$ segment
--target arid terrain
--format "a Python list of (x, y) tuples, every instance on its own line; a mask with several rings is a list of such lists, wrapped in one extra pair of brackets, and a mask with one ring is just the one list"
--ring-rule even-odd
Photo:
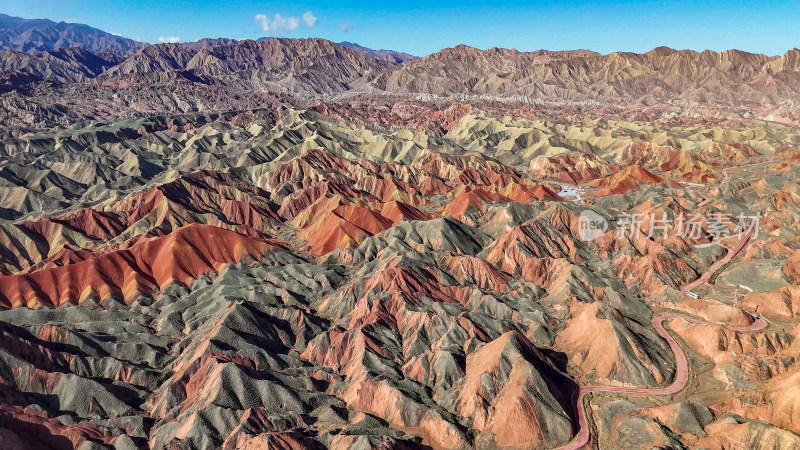
[(774, 57), (735, 51), (701, 53), (658, 48), (644, 54), (452, 48), (423, 57), (318, 39), (206, 40), (189, 43), (147, 45), (71, 24), (28, 21), (2, 16), (0, 66), (0, 449), (507, 449), (608, 448), (800, 449), (800, 68), (800, 49)]

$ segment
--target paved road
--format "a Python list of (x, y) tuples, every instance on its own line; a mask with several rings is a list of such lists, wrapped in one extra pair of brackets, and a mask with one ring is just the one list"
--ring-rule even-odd
[[(677, 315), (663, 315), (657, 316), (651, 321), (654, 327), (661, 337), (665, 339), (673, 352), (676, 360), (676, 376), (672, 384), (664, 388), (631, 388), (607, 386), (590, 386), (580, 388), (574, 400), (579, 430), (571, 442), (560, 450), (576, 450), (582, 448), (589, 442), (590, 432), (584, 405), (584, 397), (588, 394), (598, 392), (605, 392), (656, 395), (668, 395), (676, 393), (683, 389), (688, 381), (689, 376), (688, 363), (685, 353), (670, 334), (665, 330), (664, 322), (678, 318), (700, 325), (717, 325), (683, 314)], [(745, 224), (747, 230), (735, 247), (729, 249), (725, 256), (712, 265), (707, 271), (696, 280), (684, 287), (684, 293), (707, 281), (714, 272), (727, 263), (742, 250), (753, 234), (749, 224)], [(757, 318), (752, 325), (745, 327), (725, 327), (729, 330), (739, 332), (756, 332), (765, 329), (768, 323), (762, 318)], [(776, 149), (767, 161), (749, 164), (741, 167), (747, 167), (772, 162), (780, 149)], [(726, 183), (730, 180), (726, 167), (722, 170), (723, 178), (721, 183)], [(698, 207), (703, 206), (712, 200), (708, 198), (699, 203)]]
[[(577, 434), (570, 443), (560, 449), (563, 450), (576, 450), (585, 446), (589, 441), (590, 433), (585, 411), (583, 405), (585, 396), (590, 393), (599, 392), (607, 392), (658, 395), (667, 395), (677, 393), (686, 385), (689, 375), (687, 359), (684, 352), (664, 327), (664, 322), (678, 318), (701, 325), (715, 325), (708, 322), (686, 315), (663, 315), (655, 317), (652, 321), (654, 327), (661, 337), (665, 339), (673, 352), (676, 360), (676, 377), (672, 384), (664, 388), (631, 388), (604, 386), (592, 386), (580, 388), (575, 399), (575, 406), (579, 430)], [(753, 233), (748, 224), (746, 224), (747, 232), (743, 234), (737, 246), (728, 250), (727, 255), (715, 263), (698, 279), (684, 287), (683, 292), (687, 292), (698, 285), (704, 282), (720, 267), (728, 262), (742, 250)], [(730, 330), (740, 332), (755, 332), (763, 329), (768, 325), (763, 318), (759, 318), (749, 327), (725, 327)]]
[(721, 180), (721, 184), (724, 184), (728, 182), (729, 180), (728, 168), (723, 168), (722, 171), (723, 175), (723, 179)]
[[(757, 162), (736, 167), (741, 168), (749, 167), (761, 164), (772, 163), (777, 155), (781, 149), (780, 147), (775, 149), (769, 159), (765, 161)], [(723, 178), (720, 183), (723, 184), (727, 183), (729, 180), (728, 168), (723, 168), (722, 170)], [(698, 208), (704, 206), (714, 199), (713, 197), (709, 197), (700, 202), (697, 206)]]
[[(585, 446), (589, 441), (590, 435), (584, 407), (584, 398), (588, 393), (604, 392), (657, 395), (668, 395), (676, 393), (683, 389), (688, 381), (689, 376), (688, 363), (685, 353), (670, 334), (665, 329), (664, 322), (678, 318), (701, 325), (717, 325), (685, 315), (663, 315), (653, 318), (652, 323), (657, 332), (665, 339), (675, 355), (676, 361), (676, 377), (672, 384), (664, 388), (634, 388), (603, 386), (581, 387), (575, 399), (575, 405), (579, 427), (579, 432), (570, 443), (560, 449), (563, 450), (577, 450)], [(763, 329), (768, 325), (763, 318), (759, 318), (749, 327), (725, 327), (730, 330), (740, 332), (755, 332)]]
[(744, 226), (747, 230), (742, 236), (736, 247), (729, 249), (725, 256), (721, 259), (717, 261), (697, 279), (684, 287), (682, 291), (686, 293), (690, 291), (701, 284), (706, 282), (714, 272), (724, 265), (731, 261), (744, 247), (748, 240), (751, 238), (753, 231), (749, 223), (745, 221)]

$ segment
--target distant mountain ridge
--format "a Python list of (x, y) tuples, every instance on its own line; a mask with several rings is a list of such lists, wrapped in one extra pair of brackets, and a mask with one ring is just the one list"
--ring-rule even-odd
[(645, 53), (617, 52), (604, 55), (586, 50), (521, 52), (511, 49), (494, 48), (485, 50), (459, 45), (407, 63), (385, 77), (381, 89), (395, 94), (505, 98), (515, 98), (524, 101), (535, 99), (603, 102), (634, 101), (651, 103), (678, 100), (705, 103), (776, 103), (800, 99), (800, 50), (793, 49), (780, 56), (770, 56), (735, 50), (698, 52), (660, 47)]
[(353, 42), (345, 41), (337, 43), (337, 44), (357, 51), (368, 55), (376, 59), (383, 60), (399, 64), (416, 59), (419, 58), (418, 57), (402, 52), (391, 50), (387, 50), (383, 49), (377, 50), (365, 47)]
[(262, 41), (243, 40), (224, 45), (162, 44), (147, 46), (120, 64), (107, 71), (108, 76), (127, 74), (172, 71), (188, 71), (194, 74), (215, 77), (223, 82), (233, 83), (243, 89), (266, 89), (271, 91), (306, 96), (320, 95), (345, 91), (364, 86), (381, 75), (396, 68), (395, 64), (373, 58), (361, 53), (319, 38), (300, 39), (270, 38)]
[(127, 55), (147, 44), (112, 34), (83, 24), (60, 22), (56, 22), (46, 19), (25, 19), (4, 14), (0, 14), (0, 50), (11, 50), (27, 53), (37, 53), (45, 51), (71, 47), (80, 47), (93, 52), (111, 52), (123, 55)]
[(495, 48), (484, 50), (461, 45), (420, 58), (401, 61), (401, 56), (381, 56), (319, 38), (298, 39), (274, 38), (258, 41), (217, 38), (187, 43), (146, 45), (125, 59), (112, 52), (49, 50), (36, 55), (8, 50), (0, 53), (0, 70), (21, 72), (66, 83), (86, 81), (101, 75), (106, 78), (120, 75), (182, 71), (214, 79), (219, 84), (241, 92), (253, 90), (308, 98), (346, 93), (470, 98), (562, 101), (625, 102), (643, 102), (652, 103), (682, 101), (705, 103), (742, 103), (777, 104), (786, 100), (800, 101), (800, 50), (794, 49), (781, 56), (768, 56), (735, 50), (698, 52), (660, 47), (645, 53), (618, 52), (605, 55), (587, 50), (522, 52), (511, 49)]
[[(215, 108), (248, 108), (261, 103), (275, 101), (304, 102), (321, 100), (383, 96), (420, 100), (455, 100), (461, 102), (494, 102), (617, 108), (627, 106), (685, 109), (698, 104), (737, 110), (745, 117), (799, 123), (795, 105), (800, 103), (800, 50), (793, 49), (778, 57), (735, 50), (700, 52), (659, 47), (646, 53), (618, 52), (603, 55), (589, 50), (522, 52), (514, 49), (494, 48), (483, 50), (460, 44), (420, 58), (388, 50), (373, 50), (348, 42), (339, 44), (323, 39), (264, 38), (257, 41), (220, 38), (183, 43), (145, 44), (124, 53), (116, 37), (90, 27), (75, 26), (94, 36), (112, 40), (112, 45), (100, 45), (104, 50), (90, 51), (91, 38), (73, 47), (35, 52), (42, 45), (17, 42), (15, 50), (0, 50), (0, 105), (13, 123), (65, 124), (80, 118), (97, 118), (112, 111), (122, 114), (150, 111), (187, 113)], [(2, 16), (5, 25), (0, 34), (15, 30), (16, 36), (58, 25), (46, 20), (32, 21)]]
[[(420, 58), (397, 62), (401, 57), (376, 56), (359, 47), (341, 45), (319, 38), (300, 39), (271, 38), (259, 41), (205, 40), (187, 44), (162, 44), (147, 46), (106, 73), (110, 75), (180, 70), (230, 81), (237, 77), (237, 87), (248, 89), (269, 89), (272, 93), (311, 95), (326, 95), (345, 92), (374, 94), (454, 96), (611, 102), (622, 101), (662, 102), (680, 99), (696, 102), (756, 102), (777, 103), (785, 99), (800, 99), (800, 51), (795, 49), (779, 57), (730, 50), (721, 52), (680, 50), (660, 47), (643, 54), (620, 52), (604, 55), (589, 50), (521, 52), (513, 49), (494, 48), (486, 50), (460, 45)], [(254, 71), (258, 72), (257, 78), (237, 76), (233, 74)]]

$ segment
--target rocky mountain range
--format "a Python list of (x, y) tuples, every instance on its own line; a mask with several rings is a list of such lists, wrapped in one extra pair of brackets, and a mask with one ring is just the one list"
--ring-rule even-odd
[(365, 47), (353, 42), (344, 41), (337, 44), (366, 54), (376, 59), (388, 61), (393, 63), (400, 64), (418, 58), (407, 53), (390, 50), (380, 49), (382, 50), (376, 50)]
[[(314, 101), (377, 96), (428, 101), (472, 101), (580, 109), (656, 112), (665, 120), (681, 115), (721, 119), (758, 119), (796, 124), (795, 106), (800, 96), (800, 50), (794, 49), (775, 57), (735, 51), (701, 53), (659, 48), (644, 54), (618, 53), (603, 55), (584, 50), (560, 52), (543, 51), (529, 52), (501, 49), (482, 50), (461, 46), (416, 59), (387, 58), (318, 39), (270, 38), (262, 41), (210, 39), (190, 43), (148, 45), (121, 59), (111, 53), (72, 48), (30, 54), (8, 50), (0, 53), (0, 69), (23, 74), (12, 78), (28, 81), (0, 96), (8, 125), (67, 126), (78, 120), (101, 120), (105, 117), (86, 107), (109, 102), (108, 111), (192, 112), (218, 104), (220, 109), (249, 107), (252, 97), (289, 97), (292, 104), (307, 106)], [(164, 89), (167, 95), (156, 95), (131, 89), (136, 83), (148, 83), (154, 89)], [(197, 100), (205, 95), (208, 101)]]
[(736, 51), (696, 52), (658, 48), (644, 54), (451, 48), (421, 58), (320, 39), (211, 40), (117, 48), (71, 41), (65, 49), (32, 38), (0, 55), (0, 449), (438, 449), (800, 448), (800, 242), (800, 109), (800, 50), (773, 57)]
[(228, 84), (244, 83), (252, 89), (259, 89), (277, 93), (290, 93), (294, 96), (331, 94), (351, 90), (370, 81), (392, 67), (391, 63), (376, 60), (362, 53), (342, 47), (322, 39), (294, 40), (274, 38), (262, 41), (241, 41), (231, 45), (222, 45), (198, 49), (176, 44), (164, 44), (146, 47), (106, 73), (110, 76), (125, 74), (177, 71), (186, 71), (196, 75), (209, 76)]
[(105, 72), (106, 70), (115, 66), (114, 62), (104, 59), (96, 54), (78, 47), (72, 47), (50, 50), (35, 54), (22, 53), (11, 50), (0, 51), (0, 70), (27, 74), (41, 80), (48, 80), (63, 83), (72, 83), (90, 80)]
[(146, 44), (116, 35), (82, 24), (59, 22), (55, 22), (45, 19), (24, 19), (0, 13), (0, 49), (28, 53), (37, 53), (50, 50), (73, 47), (80, 47), (93, 52), (108, 52), (120, 55), (127, 55), (142, 47)]

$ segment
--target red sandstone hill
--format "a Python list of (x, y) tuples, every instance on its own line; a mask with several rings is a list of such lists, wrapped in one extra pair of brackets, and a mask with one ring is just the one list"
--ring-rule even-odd
[(599, 179), (593, 182), (592, 186), (600, 188), (595, 195), (604, 196), (618, 194), (624, 194), (642, 184), (653, 184), (664, 183), (676, 187), (680, 185), (676, 182), (668, 180), (652, 173), (638, 165), (634, 165), (609, 177)]
[[(0, 374), (0, 432), (12, 442), (73, 446), (88, 442), (186, 448), (207, 445), (233, 449), (265, 441), (303, 448), (325, 441), (329, 448), (347, 448), (355, 443), (432, 448), (558, 447), (574, 436), (573, 393), (582, 385), (662, 387), (674, 377), (673, 353), (648, 323), (659, 303), (687, 310), (692, 304), (677, 300), (680, 287), (699, 276), (698, 262), (685, 257), (693, 242), (606, 233), (590, 243), (580, 238), (579, 209), (560, 198), (540, 178), (478, 154), (447, 154), (421, 150), (408, 162), (383, 162), (311, 149), (283, 162), (219, 171), (209, 170), (180, 174), (94, 205), (3, 224), (5, 276), (0, 277), (0, 359), (10, 370)], [(633, 206), (637, 213), (691, 205), (696, 192), (634, 163), (613, 174), (588, 173), (598, 187), (582, 193), (602, 215), (614, 210), (597, 193), (624, 191), (634, 203), (639, 185), (649, 186), (647, 199)], [(780, 392), (791, 379), (790, 339), (775, 334), (748, 340), (730, 334), (710, 341), (744, 346), (761, 362), (712, 383), (729, 383), (741, 373), (752, 383), (767, 382)], [(165, 130), (127, 140), (157, 141), (194, 135), (195, 146), (236, 145), (230, 124), (214, 122), (198, 131)], [(671, 322), (692, 350), (732, 365), (732, 353), (708, 348), (706, 331)], [(743, 195), (762, 196), (784, 209), (796, 207), (799, 198), (791, 187), (771, 188), (765, 179), (743, 189)], [(746, 323), (747, 314), (727, 305), (702, 311), (707, 317)], [(619, 146), (622, 157), (656, 163), (651, 146)], [(790, 252), (792, 247), (769, 235), (754, 252), (762, 256)], [(747, 156), (749, 147), (718, 147), (709, 161), (732, 161)], [(791, 427), (789, 420), (736, 403), (742, 412)], [(762, 166), (758, 170), (788, 172), (790, 160)], [(628, 412), (623, 417), (666, 417), (662, 411)], [(790, 317), (764, 294), (769, 313)], [(746, 438), (768, 443), (772, 437), (742, 432)], [(580, 164), (580, 158), (555, 158), (551, 162)], [(699, 387), (717, 372), (697, 374)], [(600, 420), (610, 420), (602, 408), (590, 412)], [(64, 410), (76, 415), (72, 422), (58, 419)], [(793, 293), (784, 287), (776, 291), (786, 299)], [(718, 402), (736, 402), (722, 393)], [(776, 397), (782, 412), (791, 409)]]
[[(11, 448), (308, 448), (557, 448), (569, 443), (579, 429), (588, 431), (589, 448), (800, 448), (797, 356), (800, 264), (796, 232), (800, 215), (799, 132), (778, 122), (791, 121), (795, 60), (731, 52), (677, 52), (662, 48), (644, 55), (505, 51), (456, 48), (419, 63), (420, 75), (391, 97), (376, 97), (402, 68), (373, 74), (371, 63), (325, 42), (277, 41), (258, 44), (223, 41), (147, 48), (130, 61), (156, 72), (101, 75), (85, 83), (58, 83), (6, 72), (0, 102), (0, 122), (7, 125), (0, 152), (0, 442)], [(709, 240), (705, 224), (697, 238), (651, 232), (655, 216), (761, 213), (758, 238), (742, 241), (741, 252), (727, 251), (738, 239)], [(608, 386), (648, 393), (684, 382), (671, 396), (611, 392), (583, 397), (584, 429), (574, 402), (581, 387)], [(608, 220), (610, 229), (590, 241), (584, 236), (587, 209)], [(641, 229), (619, 234), (612, 221), (623, 214), (648, 216)], [(582, 186), (582, 206), (555, 194), (560, 183)], [(426, 102), (425, 83), (440, 80), (453, 90)], [(323, 102), (310, 92), (329, 81), (341, 96)], [(708, 275), (691, 299), (682, 290), (704, 273)], [(710, 322), (652, 319), (681, 314)], [(304, 101), (268, 92), (300, 92)], [(537, 98), (514, 97), (531, 88)], [(462, 92), (456, 105), (445, 97)], [(728, 328), (764, 324), (766, 329)]]
[(300, 213), (291, 223), (301, 230), (296, 235), (307, 243), (307, 252), (318, 255), (324, 255), (338, 248), (358, 246), (366, 237), (377, 234), (393, 225), (392, 221), (380, 214), (368, 208), (356, 206), (346, 201), (341, 197), (336, 196), (328, 198), (323, 197)]
[(244, 257), (258, 258), (274, 247), (264, 242), (211, 226), (193, 224), (178, 229), (163, 237), (139, 239), (129, 247), (60, 267), (45, 269), (28, 274), (0, 276), (0, 307), (22, 307), (59, 306), (66, 303), (80, 304), (90, 298), (101, 302), (111, 296), (126, 302), (132, 301), (141, 295), (150, 295), (172, 284), (189, 285), (198, 276), (211, 272), (219, 272), (228, 264), (239, 262)]
[(223, 173), (207, 171), (201, 171), (182, 176), (176, 180), (143, 192), (139, 192), (99, 208), (74, 210), (60, 215), (0, 226), (0, 241), (7, 250), (0, 255), (3, 273), (27, 271), (83, 260), (90, 255), (116, 249), (130, 239), (143, 235), (159, 236), (191, 223), (200, 223), (225, 228), (230, 228), (254, 238), (264, 238), (268, 229), (281, 220), (272, 211), (273, 206), (266, 198), (266, 192)]

